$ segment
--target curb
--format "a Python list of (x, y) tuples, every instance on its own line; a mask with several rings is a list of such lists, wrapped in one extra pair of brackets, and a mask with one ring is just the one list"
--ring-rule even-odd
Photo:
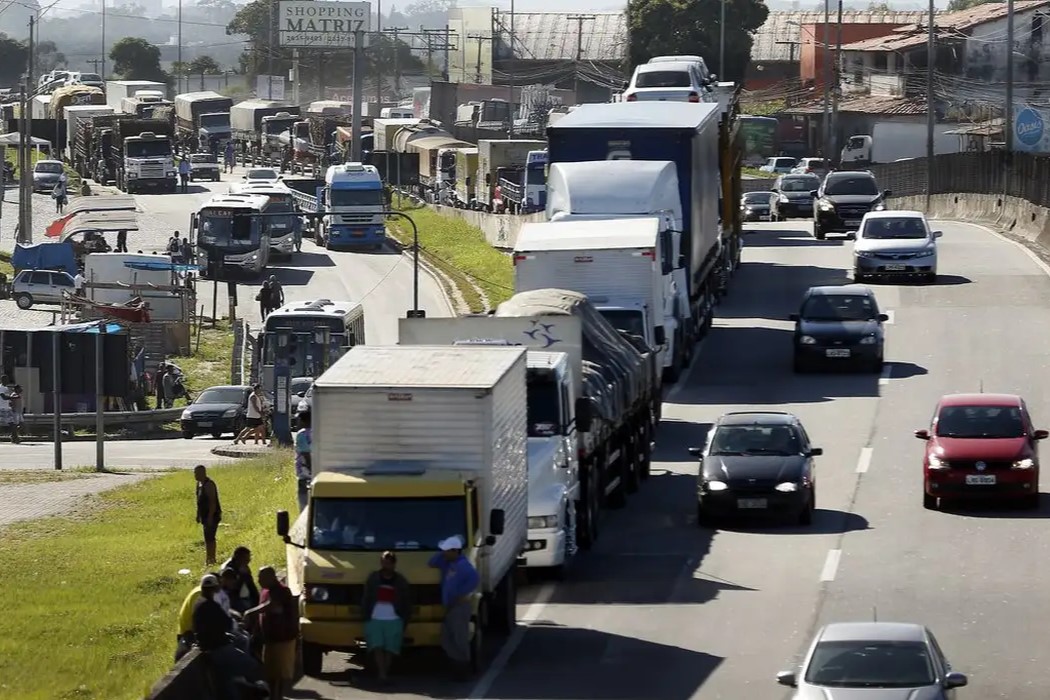
[(219, 456), (234, 458), (251, 458), (272, 453), (274, 449), (268, 446), (258, 445), (234, 445), (219, 446), (215, 447), (210, 450), (212, 454)]

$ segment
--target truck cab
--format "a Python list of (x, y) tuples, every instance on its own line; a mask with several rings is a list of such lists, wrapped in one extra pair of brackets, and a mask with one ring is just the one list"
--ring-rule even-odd
[(327, 247), (369, 247), (379, 250), (386, 241), (385, 226), (385, 197), (382, 182), (376, 167), (359, 163), (348, 163), (329, 167), (326, 173), (321, 205), (323, 209), (333, 213), (322, 220), (321, 233)]
[(170, 137), (150, 132), (143, 132), (137, 136), (125, 137), (123, 147), (123, 172), (125, 184), (129, 191), (136, 191), (144, 187), (157, 187), (173, 193), (176, 187), (176, 173), (173, 156), (173, 145)]
[(229, 112), (200, 114), (198, 121), (198, 135), (199, 143), (201, 151), (221, 152), (232, 137), (231, 125)]
[(273, 165), (280, 165), (283, 161), (290, 144), (290, 137), (286, 140), (282, 140), (282, 135), (292, 129), (299, 117), (286, 111), (270, 116), (262, 117), (262, 155)]
[(547, 171), (547, 150), (534, 150), (527, 153), (522, 209), (522, 213), (527, 214), (542, 210), (546, 207), (547, 189), (546, 179)]

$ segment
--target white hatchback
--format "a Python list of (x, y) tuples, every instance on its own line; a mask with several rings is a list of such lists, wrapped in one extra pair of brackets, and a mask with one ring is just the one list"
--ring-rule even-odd
[(939, 231), (932, 231), (924, 215), (917, 211), (878, 211), (865, 214), (856, 235), (854, 246), (854, 280), (858, 283), (870, 277), (917, 277), (933, 283), (937, 277), (937, 240), (943, 234)]
[(696, 103), (709, 101), (706, 97), (708, 90), (695, 62), (680, 61), (682, 62), (668, 62), (650, 63), (637, 66), (627, 89), (624, 93), (624, 100), (628, 102), (643, 101), (671, 101)]

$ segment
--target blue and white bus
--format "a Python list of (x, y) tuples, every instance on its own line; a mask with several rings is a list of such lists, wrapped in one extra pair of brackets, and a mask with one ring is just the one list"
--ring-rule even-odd
[[(254, 278), (261, 276), (269, 261), (270, 246), (269, 229), (261, 215), (269, 202), (265, 196), (254, 195), (221, 195), (212, 198), (191, 216), (190, 228), (195, 240), (200, 265), (207, 273), (209, 262), (213, 261), (220, 268), (241, 273)], [(213, 273), (220, 274), (221, 270), (217, 269)]]
[(267, 392), (274, 390), (274, 367), (279, 359), (288, 358), (290, 377), (318, 377), (351, 347), (365, 343), (365, 321), (363, 305), (357, 302), (321, 299), (313, 301), (291, 302), (270, 313), (265, 320), (261, 352), (262, 382)]
[(281, 182), (265, 183), (237, 184), (231, 187), (231, 194), (252, 194), (266, 197), (268, 201), (263, 211), (269, 216), (264, 217), (264, 221), (269, 230), (271, 258), (290, 260), (296, 249), (296, 243), (301, 240), (302, 220), (297, 211), (291, 189)]

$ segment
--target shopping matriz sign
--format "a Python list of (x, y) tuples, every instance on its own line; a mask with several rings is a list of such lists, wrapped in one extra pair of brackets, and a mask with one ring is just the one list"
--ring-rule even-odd
[(354, 48), (356, 40), (360, 37), (362, 47), (367, 46), (371, 15), (370, 4), (366, 2), (339, 2), (311, 0), (281, 0), (279, 10), (279, 43), (281, 47), (324, 49)]

